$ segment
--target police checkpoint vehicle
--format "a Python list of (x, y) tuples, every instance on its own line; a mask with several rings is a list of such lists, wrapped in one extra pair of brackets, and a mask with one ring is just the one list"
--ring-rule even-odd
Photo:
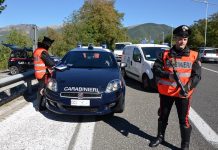
[(108, 114), (121, 113), (124, 111), (125, 103), (125, 82), (121, 74), (121, 71), (112, 52), (110, 50), (99, 47), (88, 46), (90, 47), (78, 47), (70, 51), (65, 55), (57, 66), (56, 66), (51, 78), (49, 80), (47, 86), (44, 91), (44, 99), (46, 108), (55, 113), (61, 114), (76, 115), (104, 115)]

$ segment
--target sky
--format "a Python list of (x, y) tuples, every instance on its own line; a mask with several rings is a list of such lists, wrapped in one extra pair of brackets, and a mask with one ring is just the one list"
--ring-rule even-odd
[[(206, 4), (197, 2), (193, 0), (116, 0), (115, 4), (115, 8), (119, 13), (124, 13), (124, 17), (122, 23), (125, 27), (132, 26), (145, 23), (150, 23), (165, 24), (169, 26), (175, 27), (183, 24), (190, 25), (194, 24), (194, 22), (206, 17)], [(75, 11), (82, 7), (84, 0), (4, 0), (7, 7), (0, 15), (0, 28), (10, 25), (25, 24), (35, 24), (39, 27), (51, 26), (62, 25), (64, 21), (69, 16)], [(217, 5), (208, 5), (208, 17), (217, 12), (218, 12), (218, 0), (208, 0), (208, 2)]]

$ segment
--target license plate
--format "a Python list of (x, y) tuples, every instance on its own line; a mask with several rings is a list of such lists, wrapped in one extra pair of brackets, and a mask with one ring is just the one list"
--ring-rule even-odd
[(90, 106), (90, 100), (83, 100), (71, 99), (71, 105), (74, 106)]

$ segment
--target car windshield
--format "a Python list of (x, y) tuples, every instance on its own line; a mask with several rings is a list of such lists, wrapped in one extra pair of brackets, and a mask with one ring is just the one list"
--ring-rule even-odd
[(127, 45), (125, 44), (116, 44), (115, 47), (116, 50), (123, 50), (123, 48)]
[(106, 52), (92, 51), (72, 51), (68, 53), (67, 53), (62, 60), (62, 64), (63, 62), (64, 64), (74, 68), (112, 68), (117, 67), (117, 65), (116, 61), (114, 57), (111, 53)]
[(167, 49), (170, 49), (167, 47), (142, 47), (143, 53), (145, 57), (146, 60), (155, 61), (160, 53), (161, 52)]

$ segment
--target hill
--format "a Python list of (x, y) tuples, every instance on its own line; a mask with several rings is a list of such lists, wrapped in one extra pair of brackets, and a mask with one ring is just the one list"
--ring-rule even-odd
[(127, 27), (128, 31), (128, 35), (129, 35), (131, 39), (136, 40), (149, 39), (161, 41), (163, 38), (163, 31), (165, 36), (172, 33), (172, 27), (168, 26), (164, 24), (147, 23), (144, 24), (133, 26)]
[[(29, 24), (19, 24), (17, 25), (12, 25), (0, 28), (0, 42), (5, 40), (5, 36), (13, 29), (15, 29), (19, 31), (21, 31), (25, 33), (31, 37), (33, 37), (34, 32), (33, 27), (33, 25)], [(39, 35), (41, 32), (45, 32), (47, 27), (40, 27), (39, 29), (38, 27)], [(49, 27), (59, 31), (61, 27), (59, 26), (49, 26)]]
[[(160, 41), (162, 41), (163, 37), (163, 33), (164, 31), (164, 35), (171, 34), (171, 27), (163, 24), (147, 23), (143, 24), (137, 25), (127, 27), (127, 30), (128, 34), (132, 40), (136, 40), (149, 39)], [(18, 25), (13, 25), (0, 28), (0, 41), (4, 41), (5, 37), (10, 31), (11, 29), (15, 29), (23, 32), (27, 34), (31, 37), (33, 36), (33, 26), (30, 24), (20, 24)], [(61, 30), (61, 26), (51, 26), (49, 27), (59, 31)], [(45, 32), (47, 27), (42, 27), (37, 29), (40, 32)]]

